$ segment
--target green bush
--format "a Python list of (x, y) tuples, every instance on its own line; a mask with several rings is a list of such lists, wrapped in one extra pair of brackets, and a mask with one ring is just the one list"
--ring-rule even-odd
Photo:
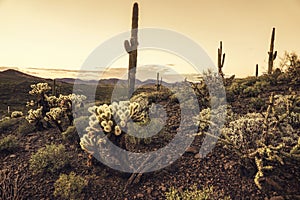
[(30, 159), (30, 169), (32, 170), (33, 174), (36, 174), (44, 172), (50, 172), (52, 173), (62, 168), (69, 163), (69, 157), (66, 152), (65, 149), (64, 145), (60, 144), (60, 145), (51, 144), (53, 145), (46, 145), (46, 147), (38, 150), (37, 153), (33, 154)]
[(221, 199), (227, 200), (232, 199), (228, 196), (224, 196), (223, 194), (215, 193), (212, 186), (210, 187), (205, 187), (201, 189), (198, 189), (196, 185), (193, 185), (191, 188), (181, 192), (172, 187), (171, 188), (168, 192), (165, 193), (166, 200), (202, 200)]
[(7, 135), (7, 136), (0, 140), (0, 151), (6, 150), (10, 151), (8, 150), (12, 150), (15, 149), (18, 145), (18, 141), (16, 137), (17, 136), (11, 135)]
[(77, 199), (81, 193), (84, 187), (87, 186), (88, 182), (82, 177), (78, 175), (77, 175), (73, 172), (72, 171), (69, 175), (63, 174), (60, 175), (59, 179), (55, 182), (54, 186), (55, 188), (54, 195), (55, 197), (59, 196), (63, 198), (64, 199), (69, 199), (74, 200), (72, 199)]

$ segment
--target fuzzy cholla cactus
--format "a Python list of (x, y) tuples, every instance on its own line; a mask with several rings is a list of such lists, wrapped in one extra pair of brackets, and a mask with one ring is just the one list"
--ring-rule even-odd
[(46, 113), (46, 117), (44, 118), (47, 122), (49, 120), (54, 120), (58, 122), (60, 125), (61, 121), (60, 121), (64, 115), (63, 110), (61, 108), (57, 107), (55, 108), (51, 108), (49, 112)]
[(122, 134), (122, 129), (125, 129), (127, 127), (127, 123), (129, 119), (138, 120), (143, 120), (144, 114), (140, 114), (140, 105), (135, 102), (132, 103), (128, 101), (121, 101), (119, 102), (114, 102), (110, 105), (104, 104), (103, 105), (90, 107), (88, 110), (92, 114), (89, 118), (89, 125), (86, 129), (87, 133), (81, 138), (80, 143), (82, 149), (86, 151), (91, 155), (93, 155), (98, 152), (104, 142), (105, 144), (105, 139), (103, 139), (103, 135), (100, 134), (102, 129), (105, 135), (112, 134), (117, 137)]
[(13, 111), (11, 114), (11, 118), (15, 118), (22, 117), (23, 116), (23, 112), (19, 111)]
[(259, 179), (264, 176), (264, 171), (275, 167), (274, 163), (278, 163), (282, 166), (286, 164), (285, 160), (287, 157), (296, 159), (300, 159), (300, 154), (297, 150), (299, 146), (299, 132), (292, 126), (290, 118), (292, 112), (295, 108), (295, 98), (287, 100), (281, 96), (277, 96), (271, 95), (269, 105), (267, 111), (262, 113), (249, 113), (230, 122), (227, 126), (222, 129), (222, 135), (224, 139), (220, 140), (224, 143), (226, 147), (234, 151), (239, 155), (241, 159), (251, 159), (256, 165), (258, 170), (254, 179), (255, 184), (261, 189), (262, 187)]
[(33, 95), (36, 94), (42, 94), (47, 92), (51, 90), (51, 87), (47, 84), (49, 83), (39, 83), (31, 85), (32, 90), (28, 92), (30, 93), (29, 94)]
[(42, 111), (43, 108), (41, 107), (35, 110), (31, 109), (28, 111), (28, 115), (26, 116), (26, 120), (30, 123), (36, 123), (36, 124), (43, 118)]

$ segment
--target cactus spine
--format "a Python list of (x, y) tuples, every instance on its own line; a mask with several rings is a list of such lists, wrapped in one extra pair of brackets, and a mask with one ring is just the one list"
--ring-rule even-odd
[(273, 28), (271, 38), (270, 51), (268, 52), (269, 56), (268, 65), (268, 74), (271, 74), (272, 73), (274, 60), (275, 60), (277, 55), (277, 51), (276, 50), (273, 54), (274, 48), (275, 32), (275, 28)]
[(220, 48), (218, 48), (218, 72), (220, 76), (221, 74), (221, 76), (224, 80), (224, 74), (222, 70), (222, 69), (224, 65), (225, 57), (225, 53), (222, 54), (222, 41), (220, 41)]
[(134, 91), (135, 83), (136, 68), (137, 62), (137, 52), (138, 40), (137, 36), (138, 30), (138, 4), (136, 3), (134, 3), (132, 15), (132, 25), (131, 36), (130, 41), (126, 40), (125, 39), (124, 45), (125, 49), (129, 55), (129, 59), (128, 78), (128, 87), (129, 91), (128, 98), (131, 96)]

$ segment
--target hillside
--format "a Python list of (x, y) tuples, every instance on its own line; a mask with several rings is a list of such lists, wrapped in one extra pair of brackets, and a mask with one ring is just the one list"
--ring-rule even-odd
[[(10, 149), (0, 145), (0, 173), (4, 178), (2, 183), (0, 180), (0, 197), (4, 195), (1, 190), (10, 180), (20, 180), (10, 184), (17, 188), (16, 194), (22, 195), (20, 199), (63, 199), (54, 196), (55, 184), (61, 174), (67, 174), (74, 172), (87, 180), (87, 184), (79, 195), (78, 199), (165, 199), (168, 192), (174, 188), (181, 193), (188, 190), (194, 190), (193, 185), (204, 194), (202, 188), (213, 187), (213, 193), (206, 191), (210, 195), (210, 199), (258, 199), (270, 200), (281, 199), (299, 199), (300, 176), (299, 161), (285, 158), (284, 165), (274, 161), (269, 162), (275, 169), (265, 172), (264, 176), (260, 178), (261, 188), (260, 190), (254, 180), (257, 169), (254, 160), (243, 160), (238, 153), (218, 142), (211, 152), (204, 157), (198, 153), (203, 141), (203, 136), (197, 136), (183, 155), (177, 160), (163, 169), (143, 174), (137, 182), (127, 185), (131, 174), (112, 169), (93, 158), (91, 165), (87, 165), (88, 155), (79, 145), (80, 136), (85, 133), (85, 128), (89, 126), (89, 117), (86, 113), (87, 107), (83, 107), (83, 116), (78, 116), (76, 127), (72, 126), (63, 135), (55, 126), (47, 127), (43, 130), (37, 130), (33, 125), (28, 123), (23, 117), (15, 118), (0, 122), (0, 140), (9, 135), (16, 136), (17, 146)], [(270, 106), (269, 99), (273, 92), (277, 95), (287, 95), (292, 93), (298, 95), (300, 90), (298, 82), (279, 79), (271, 75), (270, 76), (250, 77), (243, 79), (237, 79), (226, 86), (227, 101), (238, 121), (245, 118), (240, 117), (247, 113), (255, 113), (266, 112)], [(137, 103), (147, 101), (161, 105), (166, 111), (167, 115), (165, 126), (147, 142), (134, 143), (127, 147), (136, 152), (150, 152), (166, 146), (176, 135), (181, 124), (180, 107), (180, 102), (168, 88), (164, 86), (158, 93), (155, 86), (151, 84), (138, 89), (133, 98)], [(47, 80), (10, 70), (11, 71), (1, 73), (1, 85), (5, 85), (13, 90), (7, 91), (6, 98), (0, 97), (7, 102), (13, 103), (21, 108), (28, 92), (30, 84), (43, 81), (52, 83), (52, 80)], [(65, 153), (59, 155), (56, 160), (65, 155), (69, 158), (54, 162), (68, 162), (65, 166), (53, 172), (33, 173), (34, 168), (30, 167), (30, 160), (33, 154), (50, 144), (63, 145), (65, 149)], [(197, 95), (200, 110), (204, 110), (209, 103), (206, 90), (201, 83), (191, 83)], [(109, 84), (104, 84), (98, 87), (98, 103), (108, 103), (113, 86)], [(245, 145), (257, 136), (256, 129), (252, 132), (247, 129)], [(296, 118), (292, 125), (295, 136), (299, 137), (300, 122)], [(190, 126), (193, 118), (188, 116), (183, 126)], [(66, 90), (72, 88), (72, 84), (62, 83)], [(112, 137), (110, 139), (114, 142), (122, 141), (122, 138)], [(284, 148), (289, 148), (290, 144), (296, 142), (289, 139)], [(254, 124), (254, 128), (259, 130), (264, 126)], [(189, 95), (183, 95), (183, 99), (188, 103)], [(88, 90), (88, 85), (82, 84), (82, 90)], [(63, 122), (63, 130), (67, 130), (68, 125)], [(298, 109), (300, 101), (292, 105)], [(45, 167), (52, 170), (54, 164)], [(250, 147), (255, 148), (255, 140)], [(170, 159), (168, 155), (160, 159)], [(14, 193), (5, 193), (9, 196)], [(287, 123), (282, 121), (280, 125)], [(258, 136), (259, 140), (264, 136)], [(25, 187), (17, 187), (23, 184)], [(189, 109), (193, 110), (192, 104)]]

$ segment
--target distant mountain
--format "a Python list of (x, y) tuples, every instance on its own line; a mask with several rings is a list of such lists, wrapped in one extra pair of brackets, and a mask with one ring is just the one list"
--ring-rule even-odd
[(45, 79), (38, 77), (27, 74), (13, 69), (10, 69), (0, 72), (0, 78), (3, 82), (3, 80), (12, 81), (20, 82), (28, 80), (34, 80), (38, 81), (43, 80), (51, 80), (49, 79)]

